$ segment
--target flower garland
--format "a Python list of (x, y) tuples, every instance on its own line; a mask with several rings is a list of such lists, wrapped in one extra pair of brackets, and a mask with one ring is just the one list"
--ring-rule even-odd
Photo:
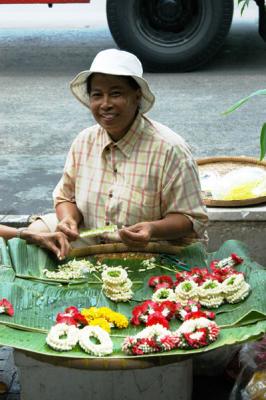
[(185, 306), (187, 304), (188, 300), (193, 300), (197, 301), (199, 297), (198, 290), (198, 284), (192, 280), (183, 280), (185, 281), (179, 283), (176, 287), (175, 292), (175, 298), (177, 302), (181, 303), (182, 306)]
[(208, 308), (217, 308), (223, 303), (224, 299), (221, 283), (220, 282), (216, 280), (209, 279), (203, 283), (199, 288), (199, 300), (200, 304)]
[[(75, 325), (69, 325), (65, 323), (58, 323), (51, 328), (46, 338), (46, 343), (52, 348), (57, 351), (70, 351), (79, 343), (80, 347), (86, 352), (99, 357), (112, 353), (113, 349), (113, 344), (111, 339), (108, 333), (99, 326), (87, 326), (79, 330)], [(91, 339), (93, 337), (97, 339), (98, 343), (94, 343)]]
[(152, 296), (152, 300), (155, 302), (172, 301), (176, 300), (175, 299), (175, 295), (173, 289), (169, 288), (162, 287), (155, 291)]
[(246, 281), (245, 283), (244, 277), (241, 273), (237, 275), (232, 275), (225, 279), (222, 284), (222, 289), (224, 293), (226, 301), (229, 303), (237, 303), (245, 299), (248, 295), (250, 291), (250, 286)]
[(157, 352), (169, 351), (178, 347), (179, 340), (178, 336), (167, 329), (160, 324), (156, 324), (145, 328), (135, 336), (127, 336), (124, 340), (122, 344), (122, 350), (127, 354), (136, 355), (140, 355)]
[(52, 279), (68, 280), (85, 278), (87, 274), (96, 271), (100, 268), (96, 266), (92, 263), (86, 259), (78, 260), (74, 259), (66, 263), (58, 266), (58, 270), (56, 271), (51, 271), (47, 269), (44, 269), (43, 272), (46, 277)]
[[(86, 326), (80, 331), (79, 336), (79, 344), (84, 351), (90, 354), (101, 357), (107, 355), (111, 354), (113, 351), (113, 344), (111, 339), (109, 335), (105, 330), (98, 326)], [(95, 343), (90, 339), (95, 337), (98, 342), (99, 343)]]
[(176, 316), (178, 318), (182, 321), (200, 316), (203, 316), (209, 319), (213, 320), (216, 316), (214, 312), (205, 310), (203, 312), (201, 309), (201, 305), (199, 302), (192, 300), (188, 300), (187, 304), (185, 306), (180, 308), (177, 313)]
[(162, 275), (160, 276), (153, 276), (149, 279), (148, 284), (149, 286), (154, 288), (155, 291), (161, 288), (172, 288), (173, 286), (173, 281), (171, 277), (167, 275)]
[(135, 336), (127, 336), (122, 343), (122, 349), (126, 354), (139, 355), (158, 352), (169, 351), (175, 349), (195, 349), (207, 346), (209, 344), (217, 340), (220, 330), (216, 323), (199, 314), (183, 322), (179, 329), (173, 332), (167, 329), (160, 324), (156, 324), (145, 328)]
[(106, 267), (103, 271), (101, 276), (103, 283), (103, 291), (106, 296), (115, 302), (125, 302), (129, 301), (132, 297), (133, 293), (131, 289), (132, 285), (132, 281), (128, 277), (127, 271), (120, 266), (116, 267)]
[(56, 323), (64, 323), (68, 325), (73, 325), (79, 328), (88, 325), (99, 326), (108, 332), (110, 332), (112, 327), (115, 327), (120, 329), (127, 328), (129, 323), (127, 317), (120, 313), (114, 311), (107, 307), (102, 307), (98, 308), (94, 307), (86, 308), (82, 309), (81, 312), (75, 306), (71, 306), (66, 308), (64, 312), (58, 313), (56, 317)]
[(0, 302), (0, 313), (2, 313), (6, 314), (10, 316), (13, 316), (14, 314), (14, 309), (12, 304), (5, 298), (3, 298)]
[(183, 323), (180, 327), (176, 332), (177, 336), (179, 339), (179, 343), (178, 347), (182, 349), (195, 349), (199, 348), (204, 347), (217, 340), (220, 330), (216, 323), (204, 317), (201, 317), (193, 319), (189, 319), (183, 322)]
[(79, 338), (79, 332), (78, 328), (74, 325), (69, 325), (65, 323), (59, 323), (53, 326), (52, 326), (46, 338), (46, 342), (49, 346), (55, 350), (60, 351), (68, 351), (73, 349), (78, 342)]
[[(155, 290), (152, 296), (152, 300), (156, 302), (161, 302), (165, 300), (174, 301), (181, 304), (184, 308), (190, 300), (198, 302), (203, 306), (207, 308), (218, 308), (223, 302), (234, 303), (240, 302), (246, 298), (250, 291), (250, 287), (244, 279), (244, 274), (235, 270), (234, 266), (243, 262), (243, 259), (233, 253), (230, 256), (221, 260), (213, 260), (210, 265), (211, 272), (206, 268), (195, 267), (188, 271), (182, 271), (175, 273), (176, 281), (174, 282), (171, 277), (166, 275), (149, 277), (148, 285)], [(233, 286), (231, 282), (236, 282)], [(225, 284), (221, 284), (225, 281)]]

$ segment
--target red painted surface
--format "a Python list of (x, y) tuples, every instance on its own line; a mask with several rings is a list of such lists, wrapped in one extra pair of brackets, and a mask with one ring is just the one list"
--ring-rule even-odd
[(52, 1), (46, 0), (5, 0), (0, 0), (0, 4), (46, 4), (65, 3), (88, 3), (91, 1), (89, 0), (50, 0)]

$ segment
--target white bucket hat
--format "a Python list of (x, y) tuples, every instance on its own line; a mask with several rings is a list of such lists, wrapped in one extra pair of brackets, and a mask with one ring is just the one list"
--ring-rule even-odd
[(140, 112), (145, 113), (150, 110), (154, 103), (155, 97), (151, 91), (147, 82), (142, 78), (143, 72), (142, 64), (136, 56), (128, 52), (115, 49), (107, 49), (99, 52), (94, 59), (89, 70), (81, 71), (70, 83), (70, 87), (75, 97), (86, 106), (89, 108), (89, 95), (87, 92), (87, 87), (86, 82), (88, 77), (93, 73), (99, 73), (122, 76), (130, 76), (137, 82), (141, 89), (142, 93), (142, 97), (140, 103)]

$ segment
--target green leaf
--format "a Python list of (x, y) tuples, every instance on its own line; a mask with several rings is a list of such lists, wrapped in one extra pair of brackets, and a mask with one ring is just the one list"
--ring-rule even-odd
[(264, 123), (261, 130), (260, 139), (260, 161), (262, 161), (265, 156), (266, 152), (266, 123)]
[(238, 0), (238, 5), (240, 6), (241, 3), (243, 3), (241, 7), (241, 15), (242, 17), (245, 8), (248, 7), (249, 3), (250, 0)]
[(92, 229), (86, 230), (80, 230), (80, 238), (86, 238), (98, 236), (105, 233), (112, 233), (116, 231), (117, 231), (118, 227), (115, 225), (109, 225), (101, 228)]
[(242, 99), (233, 104), (230, 108), (223, 112), (222, 115), (227, 115), (231, 113), (237, 109), (245, 103), (250, 99), (256, 96), (261, 95), (266, 95), (266, 89), (262, 89), (255, 92), (254, 92)]
[[(12, 266), (4, 266), (3, 274), (8, 268), (23, 274), (25, 278), (14, 278), (14, 274), (7, 274), (4, 281), (0, 280), (0, 298), (6, 298), (14, 305), (15, 313), (13, 317), (0, 313), (0, 344), (49, 356), (57, 356), (63, 358), (92, 358), (77, 346), (72, 351), (59, 353), (49, 348), (45, 342), (46, 333), (55, 322), (56, 315), (70, 305), (80, 308), (105, 306), (122, 313), (130, 318), (134, 306), (147, 299), (151, 298), (153, 291), (148, 285), (148, 279), (153, 275), (163, 275), (167, 274), (175, 278), (175, 271), (165, 271), (162, 265), (151, 270), (145, 270), (142, 264), (143, 254), (115, 254), (100, 261), (109, 265), (121, 265), (128, 268), (129, 277), (133, 282), (134, 297), (130, 302), (122, 303), (114, 303), (103, 294), (101, 282), (96, 279), (92, 285), (89, 281), (75, 285), (63, 285), (39, 280), (42, 276), (42, 269), (48, 265), (56, 267), (56, 262), (49, 254), (33, 245), (29, 245), (21, 239), (13, 239), (8, 242), (8, 248), (12, 262)], [(228, 257), (233, 253), (238, 254), (244, 261), (237, 269), (244, 272), (247, 280), (252, 289), (250, 294), (244, 302), (237, 304), (226, 304), (219, 307), (216, 322), (222, 327), (220, 336), (217, 341), (206, 348), (195, 350), (176, 350), (169, 352), (139, 356), (143, 358), (169, 357), (173, 359), (203, 352), (230, 344), (243, 342), (260, 337), (266, 330), (266, 274), (264, 268), (258, 264), (250, 260), (247, 247), (241, 242), (232, 240), (226, 242), (215, 253), (207, 253), (204, 246), (198, 243), (185, 247), (176, 255), (180, 261), (191, 267), (197, 266), (206, 267), (212, 260)], [(111, 336), (114, 343), (114, 353), (105, 359), (127, 359), (138, 358), (124, 355), (121, 350), (121, 343), (126, 335), (135, 335), (144, 327), (130, 325), (127, 329), (120, 330), (112, 328)], [(175, 319), (170, 322), (170, 330), (176, 330), (181, 322)], [(6, 246), (1, 246), (0, 255), (8, 260), (6, 253)]]

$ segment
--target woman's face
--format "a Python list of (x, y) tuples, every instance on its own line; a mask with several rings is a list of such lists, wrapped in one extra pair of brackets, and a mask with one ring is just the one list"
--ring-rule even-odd
[(95, 119), (109, 134), (114, 141), (117, 141), (124, 136), (134, 121), (141, 97), (141, 90), (132, 88), (126, 78), (118, 76), (96, 73), (92, 75), (89, 95), (90, 99), (90, 109)]

